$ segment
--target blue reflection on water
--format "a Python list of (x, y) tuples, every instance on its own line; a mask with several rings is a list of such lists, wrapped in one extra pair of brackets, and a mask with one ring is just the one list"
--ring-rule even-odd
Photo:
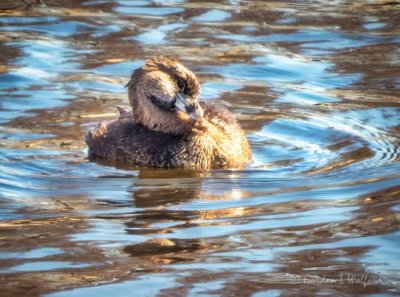
[(140, 16), (147, 16), (145, 15), (154, 16), (164, 16), (166, 15), (182, 13), (184, 10), (183, 8), (167, 7), (144, 7), (136, 6), (138, 7), (130, 6), (117, 6), (119, 7), (114, 8), (115, 11), (124, 14), (128, 14)]
[(213, 10), (210, 10), (201, 15), (194, 17), (191, 19), (197, 22), (220, 22), (224, 21), (230, 17), (231, 15), (230, 13), (225, 11), (215, 9), (211, 9)]
[(24, 252), (0, 252), (0, 259), (8, 259), (12, 258), (17, 259), (33, 259), (42, 258), (55, 255), (61, 254), (65, 251), (59, 248), (50, 248), (42, 247), (40, 248), (39, 248)]
[(130, 74), (133, 70), (138, 68), (142, 66), (144, 61), (140, 60), (136, 60), (138, 61), (129, 61), (117, 63), (109, 64), (102, 65), (98, 67), (93, 69), (93, 72), (98, 74), (102, 74), (113, 76), (126, 76)]
[[(12, 149), (1, 143), (0, 154), (0, 190), (3, 219), (32, 218), (49, 215), (56, 217), (71, 214), (63, 212), (43, 213), (39, 212), (22, 213), (17, 210), (33, 205), (37, 208), (54, 196), (68, 202), (70, 198), (87, 199), (88, 209), (74, 209), (71, 213), (87, 222), (87, 226), (68, 235), (66, 240), (86, 246), (107, 249), (145, 241), (157, 237), (185, 240), (196, 239), (219, 243), (203, 253), (196, 253), (194, 262), (182, 264), (159, 264), (158, 268), (172, 268), (170, 273), (145, 273), (132, 281), (56, 293), (49, 296), (114, 295), (130, 295), (138, 290), (155, 295), (164, 289), (180, 286), (177, 279), (190, 269), (209, 272), (232, 271), (260, 273), (275, 272), (281, 263), (276, 256), (307, 250), (325, 250), (359, 246), (369, 248), (355, 264), (368, 265), (370, 271), (395, 275), (399, 267), (395, 259), (399, 233), (369, 236), (356, 232), (349, 234), (334, 234), (321, 243), (291, 245), (285, 236), (296, 234), (292, 227), (302, 227), (304, 235), (312, 240), (313, 232), (319, 225), (336, 231), (336, 225), (350, 221), (362, 211), (363, 205), (357, 201), (373, 192), (398, 186), (400, 168), (397, 129), (400, 110), (394, 107), (361, 107), (356, 105), (341, 111), (332, 103), (340, 104), (343, 98), (335, 94), (336, 90), (351, 91), (354, 84), (365, 78), (362, 73), (348, 71), (340, 73), (330, 55), (346, 49), (398, 41), (399, 37), (374, 34), (390, 24), (369, 17), (362, 26), (364, 34), (340, 32), (337, 26), (277, 33), (272, 25), (261, 35), (253, 36), (263, 28), (256, 25), (245, 25), (237, 28), (228, 22), (232, 13), (199, 3), (200, 8), (176, 6), (184, 1), (115, 1), (110, 13), (118, 12), (122, 22), (114, 24), (101, 16), (86, 20), (72, 21), (57, 17), (0, 17), (5, 32), (25, 32), (33, 35), (31, 39), (8, 42), (4, 45), (20, 50), (8, 62), (12, 67), (0, 75), (1, 101), (0, 121), (4, 124), (22, 115), (31, 115), (30, 109), (46, 108), (50, 113), (87, 89), (88, 93), (123, 92), (123, 87), (103, 80), (79, 78), (72, 82), (64, 81), (72, 74), (91, 74), (127, 79), (132, 70), (142, 65), (142, 60), (125, 61), (82, 71), (80, 61), (88, 53), (95, 54), (97, 49), (80, 50), (78, 44), (70, 41), (75, 37), (106, 38), (109, 33), (123, 31), (124, 21), (128, 24), (139, 20), (140, 34), (130, 32), (121, 38), (125, 42), (131, 40), (152, 50), (135, 53), (135, 57), (146, 56), (163, 49), (197, 49), (190, 56), (200, 55), (198, 64), (203, 81), (201, 98), (217, 99), (230, 92), (245, 96), (255, 92), (259, 101), (236, 97), (229, 102), (234, 109), (247, 110), (246, 115), (259, 125), (249, 133), (255, 161), (259, 164), (240, 171), (226, 170), (207, 172), (204, 176), (171, 178), (172, 170), (157, 178), (146, 177), (146, 170), (122, 170), (86, 162), (82, 155), (66, 158), (65, 151), (42, 149)], [(43, 247), (22, 252), (0, 252), (0, 258), (39, 259), (43, 261), (20, 264), (1, 272), (22, 272), (85, 267), (90, 264), (65, 261), (45, 261), (45, 257), (63, 255), (64, 249)], [(217, 250), (228, 248), (246, 237), (283, 232), (280, 243), (266, 243), (272, 247), (256, 249), (257, 240), (243, 240), (243, 245), (236, 250), (223, 252)], [(4, 129), (0, 133), (3, 142), (53, 137), (52, 133), (40, 133)], [(190, 295), (204, 292), (203, 286), (216, 290), (223, 289), (226, 281), (191, 282)], [(293, 24), (297, 22), (297, 14), (284, 14), (276, 24)], [(279, 207), (310, 203), (311, 209), (290, 209), (286, 212)], [(232, 47), (239, 52), (225, 60), (224, 51)], [(81, 125), (66, 119), (61, 125), (71, 129)], [(167, 189), (176, 189), (166, 198), (153, 197)], [(204, 43), (213, 44), (204, 54), (198, 47)], [(85, 5), (109, 4), (109, 1), (86, 1)], [(251, 111), (269, 116), (264, 118), (251, 118)], [(195, 29), (201, 30), (202, 36), (190, 36)], [(216, 81), (206, 78), (207, 74), (219, 75)], [(140, 227), (127, 227), (126, 222), (139, 223)], [(358, 150), (366, 151), (366, 157), (359, 159)], [(231, 26), (235, 27), (235, 34), (226, 34)], [(225, 197), (217, 195), (219, 191), (232, 194)], [(266, 291), (265, 294), (279, 295), (279, 291)], [(211, 218), (203, 217), (209, 211), (216, 216)], [(139, 203), (144, 196), (147, 200), (145, 206)], [(184, 198), (176, 199), (182, 189)], [(354, 238), (338, 240), (342, 235)], [(319, 108), (318, 104), (326, 104), (326, 109)], [(263, 212), (263, 207), (271, 207), (270, 211)], [(400, 207), (394, 206), (390, 209), (397, 212)], [(262, 91), (252, 88), (262, 85)], [(227, 21), (225, 27), (217, 23)], [(228, 216), (230, 208), (235, 214)], [(255, 49), (251, 43), (259, 43)], [(279, 48), (274, 42), (282, 43)]]
[(88, 296), (107, 297), (115, 295), (115, 292), (118, 292), (118, 296), (123, 297), (130, 297), (138, 292), (145, 292), (145, 295), (152, 296), (157, 295), (158, 292), (164, 289), (176, 287), (177, 283), (175, 277), (164, 273), (150, 274), (140, 276), (134, 280), (114, 284), (102, 285), (86, 288), (75, 289), (73, 290), (56, 293), (47, 294), (46, 297), (61, 297)]
[(92, 33), (97, 30), (97, 26), (86, 23), (74, 21), (65, 21), (61, 22), (57, 22), (49, 24), (41, 24), (43, 25), (35, 24), (27, 26), (5, 26), (1, 28), (3, 31), (36, 32), (51, 36), (58, 37), (67, 37), (78, 33), (81, 34), (88, 33)]
[(240, 89), (240, 85), (230, 83), (226, 82), (206, 82), (201, 85), (201, 99), (216, 99), (220, 97), (222, 93), (234, 91)]
[(259, 36), (236, 34), (222, 34), (215, 37), (218, 38), (240, 42), (257, 43), (288, 42), (299, 43), (304, 52), (310, 54), (327, 54), (342, 49), (365, 46), (366, 45), (384, 41), (385, 37), (369, 35), (365, 35), (345, 33), (340, 33), (331, 31), (317, 30), (299, 30), (295, 33), (263, 35)]
[(163, 44), (169, 42), (166, 38), (169, 33), (185, 28), (187, 26), (186, 24), (178, 23), (174, 23), (170, 24), (162, 25), (155, 29), (149, 29), (148, 31), (138, 35), (130, 38), (126, 38), (127, 40), (131, 39), (136, 40), (143, 44), (148, 45)]
[(40, 261), (38, 262), (25, 263), (18, 265), (14, 266), (8, 269), (6, 269), (0, 270), (0, 272), (4, 273), (8, 273), (13, 272), (11, 273), (20, 272), (27, 272), (44, 271), (48, 271), (60, 269), (72, 269), (88, 267), (92, 264), (76, 263), (75, 263), (67, 261)]

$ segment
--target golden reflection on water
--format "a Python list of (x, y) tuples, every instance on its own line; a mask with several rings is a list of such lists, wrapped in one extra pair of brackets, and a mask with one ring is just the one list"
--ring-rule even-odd
[[(309, 296), (320, 295), (340, 295), (395, 294), (399, 292), (397, 253), (400, 143), (399, 139), (398, 4), (392, 1), (300, 2), (275, 1), (153, 2), (148, 6), (126, 1), (48, 0), (42, 6), (36, 1), (3, 1), (0, 5), (0, 52), (1, 97), (0, 154), (0, 204), (3, 210), (0, 223), (0, 296), (37, 296), (54, 292), (61, 295), (98, 296), (106, 286), (116, 295), (142, 290), (150, 295), (181, 296), (193, 295), (246, 296), (257, 294)], [(199, 75), (205, 100), (215, 100), (232, 110), (248, 134), (254, 153), (254, 161), (248, 169), (239, 171), (198, 172), (183, 170), (155, 170), (105, 162), (87, 163), (83, 136), (97, 121), (114, 119), (117, 113), (114, 105), (127, 105), (124, 86), (131, 71), (146, 58), (161, 53), (175, 55)]]

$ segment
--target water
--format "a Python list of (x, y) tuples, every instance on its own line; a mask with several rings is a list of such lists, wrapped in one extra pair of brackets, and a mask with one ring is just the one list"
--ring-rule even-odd
[[(399, 5), (392, 1), (121, 1), (54, 0), (28, 6), (18, 1), (5, 1), (0, 6), (0, 165), (0, 274), (1, 296), (303, 296), (394, 296), (400, 293), (399, 234), (400, 188), (400, 56)], [(144, 59), (159, 54), (173, 54), (198, 75), (202, 85), (202, 99), (220, 102), (235, 113), (247, 134), (253, 150), (253, 162), (244, 170), (220, 170), (205, 172), (182, 170), (154, 170), (103, 163), (88, 163), (84, 135), (101, 120), (110, 120), (116, 117), (115, 105), (128, 105), (124, 87), (132, 70), (142, 65)]]

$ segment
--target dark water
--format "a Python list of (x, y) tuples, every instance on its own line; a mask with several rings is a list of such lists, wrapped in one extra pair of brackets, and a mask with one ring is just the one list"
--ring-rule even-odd
[[(399, 230), (400, 164), (400, 4), (395, 1), (126, 1), (49, 0), (45, 1), (4, 1), (0, 5), (0, 208), (0, 296), (7, 296), (311, 296), (394, 296), (400, 294)], [(128, 105), (124, 87), (132, 70), (142, 64), (144, 59), (158, 54), (171, 54), (179, 58), (200, 77), (203, 100), (214, 100), (226, 106), (237, 115), (250, 140), (254, 157), (247, 170), (199, 172), (176, 170), (153, 170), (87, 162), (83, 137), (99, 121), (116, 117), (115, 105)]]

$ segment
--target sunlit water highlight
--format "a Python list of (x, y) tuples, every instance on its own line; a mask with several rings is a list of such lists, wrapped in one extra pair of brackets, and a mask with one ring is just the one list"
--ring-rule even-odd
[[(20, 1), (6, 1), (0, 5), (0, 156), (0, 296), (131, 296), (137, 291), (142, 296), (312, 296), (316, 295), (345, 296), (392, 296), (400, 294), (400, 267), (398, 263), (400, 192), (400, 96), (399, 5), (392, 1), (308, 1), (302, 2), (272, 1), (215, 1), (211, 3), (192, 1), (54, 1), (28, 7)], [(137, 168), (118, 164), (87, 162), (84, 135), (101, 120), (110, 120), (116, 117), (115, 105), (128, 105), (124, 87), (132, 70), (140, 66), (146, 58), (158, 54), (171, 54), (179, 58), (200, 77), (203, 100), (215, 100), (235, 113), (247, 134), (253, 150), (253, 162), (244, 170), (219, 170), (202, 172)]]

